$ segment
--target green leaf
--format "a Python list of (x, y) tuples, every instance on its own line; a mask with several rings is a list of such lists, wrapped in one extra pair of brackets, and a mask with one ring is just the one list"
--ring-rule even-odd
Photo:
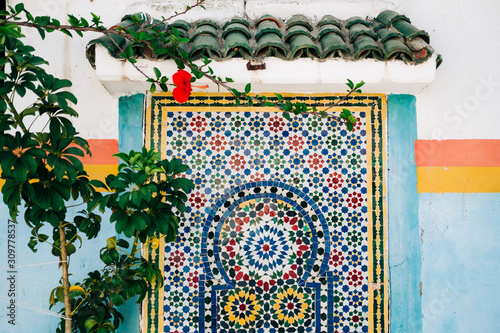
[(249, 82), (245, 87), (245, 92), (246, 94), (250, 93), (251, 89), (251, 85)]
[(157, 79), (159, 79), (161, 76), (161, 71), (156, 67), (153, 68), (153, 69)]
[(117, 242), (117, 245), (123, 248), (127, 248), (129, 247), (129, 243), (127, 241), (123, 239), (119, 239)]
[(25, 182), (22, 189), (22, 193), (27, 196), (30, 200), (33, 200), (35, 196), (35, 193), (33, 187), (29, 182)]
[(7, 104), (6, 104), (5, 100), (0, 98), (0, 110), (5, 110), (7, 108)]
[(58, 27), (60, 27), (60, 21), (56, 19), (52, 18), (52, 24)]
[(108, 250), (113, 249), (117, 248), (116, 247), (116, 236), (115, 236), (108, 238), (106, 241), (106, 247)]
[(61, 160), (57, 159), (54, 162), (54, 170), (53, 168), (54, 174), (57, 180), (61, 181), (66, 171), (66, 166)]
[(39, 109), (39, 107), (35, 106), (28, 108), (22, 111), (21, 116), (22, 117), (33, 115), (37, 114), (36, 113)]
[(133, 48), (129, 45), (128, 45), (125, 50), (125, 51), (127, 58), (131, 58), (133, 55)]
[(16, 92), (19, 96), (24, 97), (26, 93), (26, 88), (24, 86), (20, 85), (16, 85), (15, 88)]
[(180, 34), (177, 28), (176, 27), (172, 27), (172, 34), (177, 38), (179, 38)]
[(54, 117), (54, 118), (51, 119), (50, 122), (49, 128), (51, 137), (57, 140), (61, 137), (61, 128), (60, 123), (58, 119)]
[(50, 23), (50, 17), (48, 16), (37, 16), (39, 17), (35, 17), (35, 23), (42, 27), (44, 27), (48, 24)]
[(130, 159), (128, 154), (124, 153), (118, 153), (111, 156), (116, 157), (122, 160), (128, 164), (129, 162), (130, 164)]
[(31, 238), (28, 244), (28, 246), (34, 253), (37, 252), (37, 249), (35, 248), (38, 243), (35, 238)]
[(93, 186), (98, 188), (102, 188), (108, 190), (108, 188), (105, 183), (101, 181), (96, 179), (93, 179), (89, 181), (89, 184)]
[(85, 330), (86, 328), (89, 332), (95, 325), (98, 325), (98, 323), (96, 319), (93, 319), (96, 317), (91, 317), (87, 319), (84, 324)]
[(142, 200), (142, 196), (140, 192), (141, 191), (133, 191), (131, 194), (131, 200), (134, 205), (139, 206)]
[(237, 90), (233, 88), (232, 87), (231, 92), (237, 97), (235, 98), (240, 98), (241, 94), (242, 93)]
[(357, 89), (363, 86), (365, 83), (366, 82), (362, 81), (358, 83), (357, 83), (355, 87)]
[(125, 209), (126, 205), (129, 203), (130, 199), (130, 194), (128, 193), (124, 193), (126, 194), (121, 195), (119, 200), (119, 204), (120, 208)]
[(19, 183), (23, 183), (26, 181), (28, 168), (20, 161), (19, 161), (14, 164), (13, 175), (15, 180)]
[(187, 171), (190, 169), (189, 166), (182, 164), (177, 166), (173, 169), (173, 173), (175, 174), (179, 174)]
[(61, 211), (65, 207), (63, 198), (56, 192), (56, 191), (52, 190), (49, 192), (50, 198), (50, 204), (52, 209), (56, 211)]
[(55, 95), (58, 97), (58, 101), (59, 101), (59, 97), (66, 99), (70, 101), (75, 104), (77, 104), (77, 99), (72, 93), (65, 91), (61, 91), (63, 92), (59, 92)]
[(154, 50), (154, 51), (156, 55), (163, 55), (169, 53), (169, 50), (167, 48), (161, 47), (159, 47)]
[(38, 31), (43, 41), (45, 38), (45, 30), (41, 28), (37, 28)]
[(123, 231), (123, 234), (127, 237), (132, 237), (136, 229), (135, 228), (133, 223), (128, 223)]
[(23, 3), (19, 3), (15, 5), (15, 9), (16, 13), (21, 13), (24, 9), (24, 5)]
[(84, 156), (84, 152), (79, 148), (75, 147), (67, 147), (63, 152), (63, 154), (67, 154), (79, 156), (83, 157)]
[(64, 291), (63, 287), (57, 287), (56, 290), (55, 294), (58, 301), (62, 303), (64, 303)]
[(69, 255), (71, 255), (75, 253), (76, 251), (76, 249), (73, 243), (68, 243), (66, 246), (68, 256)]
[(36, 160), (32, 157), (26, 154), (22, 154), (24, 155), (21, 155), (21, 162), (27, 167), (30, 172), (34, 172), (36, 171), (38, 166)]
[(73, 37), (71, 33), (71, 32), (66, 29), (60, 29), (61, 32), (69, 36), (69, 37)]
[(110, 219), (112, 222), (114, 217), (116, 219), (116, 223), (115, 228), (118, 233), (122, 233), (126, 226), (128, 221), (128, 218), (126, 214), (122, 211), (115, 211), (110, 218)]
[(63, 88), (71, 87), (72, 86), (72, 82), (70, 80), (62, 79), (57, 79), (52, 87), (53, 92), (54, 91)]
[(113, 304), (113, 305), (118, 306), (123, 305), (125, 302), (125, 300), (121, 295), (117, 294), (111, 294), (110, 298)]

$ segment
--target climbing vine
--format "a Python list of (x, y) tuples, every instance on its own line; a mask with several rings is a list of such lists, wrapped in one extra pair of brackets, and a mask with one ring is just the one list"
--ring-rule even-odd
[[(35, 252), (40, 243), (49, 244), (55, 257), (59, 257), (62, 270), (61, 285), (54, 288), (50, 295), (50, 307), (61, 303), (65, 306), (60, 310), (64, 317), (56, 332), (114, 332), (125, 319), (117, 307), (132, 299), (141, 302), (152, 285), (161, 286), (163, 281), (160, 269), (137, 254), (145, 247), (157, 247), (162, 236), (167, 242), (175, 241), (179, 220), (186, 209), (187, 194), (194, 188), (193, 182), (181, 176), (189, 169), (177, 159), (161, 160), (158, 152), (145, 149), (114, 155), (120, 159), (118, 174), (110, 174), (102, 181), (90, 178), (80, 158), (91, 153), (88, 142), (78, 134), (71, 120), (79, 115), (72, 105), (78, 104), (76, 97), (66, 89), (73, 85), (69, 80), (57, 78), (45, 71), (46, 61), (35, 54), (35, 48), (23, 43), (22, 27), (36, 29), (43, 40), (47, 33), (59, 31), (71, 37), (75, 34), (82, 36), (86, 32), (96, 32), (109, 36), (121, 36), (129, 41), (126, 47), (119, 46), (121, 57), (136, 67), (151, 84), (150, 92), (172, 90), (173, 97), (181, 104), (189, 99), (195, 81), (204, 78), (233, 94), (238, 105), (258, 105), (274, 107), (282, 111), (285, 118), (290, 120), (293, 115), (307, 114), (318, 117), (335, 118), (351, 131), (357, 120), (346, 108), (338, 116), (328, 111), (334, 106), (339, 106), (351, 93), (360, 92), (363, 83), (347, 82), (348, 93), (337, 102), (321, 110), (301, 102), (293, 103), (276, 94), (275, 101), (251, 93), (251, 85), (247, 84), (243, 92), (231, 87), (232, 79), (218, 77), (210, 67), (211, 59), (203, 57), (203, 65), (195, 65), (181, 45), (190, 40), (181, 36), (175, 28), (159, 29), (172, 19), (196, 7), (203, 7), (204, 0), (199, 0), (184, 10), (151, 25), (134, 16), (132, 25), (105, 27), (98, 15), (92, 14), (89, 20), (68, 15), (68, 24), (61, 24), (57, 19), (46, 16), (33, 16), (21, 3), (0, 12), (0, 157), (3, 202), (8, 206), (11, 217), (17, 223), (22, 207), (24, 220), (32, 233), (27, 245)], [(104, 268), (91, 272), (80, 282), (70, 283), (69, 259), (81, 245), (82, 237), (93, 239), (99, 234), (102, 222), (102, 213), (111, 210), (110, 222), (114, 224), (117, 233), (129, 239), (109, 238), (99, 254)], [(166, 55), (176, 63), (178, 71), (169, 78), (156, 67), (152, 78), (136, 66), (133, 49), (137, 47), (147, 48), (156, 55)], [(81, 210), (74, 216), (68, 216), (69, 206), (81, 206)], [(28, 106), (19, 108), (19, 98)]]

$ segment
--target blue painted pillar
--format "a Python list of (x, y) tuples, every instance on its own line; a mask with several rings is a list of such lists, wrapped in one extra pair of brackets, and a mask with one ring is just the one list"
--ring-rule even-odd
[(124, 96), (120, 97), (119, 102), (119, 152), (127, 152), (131, 150), (140, 151), (143, 146), (143, 115), (145, 94), (136, 94), (131, 96)]
[(417, 138), (416, 115), (416, 98), (411, 95), (388, 95), (388, 102), (388, 234), (390, 294), (390, 318), (391, 332), (398, 333), (422, 333), (421, 300), (420, 282), (421, 276), (421, 246), (418, 215), (418, 200), (416, 167), (415, 160), (414, 143)]
[[(119, 135), (118, 137), (119, 151), (127, 153), (131, 150), (140, 151), (143, 146), (143, 126), (144, 94), (137, 94), (130, 96), (122, 96), (119, 100)], [(119, 333), (136, 333), (140, 331), (140, 306), (131, 300), (127, 304), (121, 307), (120, 310), (124, 316), (125, 320), (118, 330)], [(130, 239), (129, 243), (133, 242)]]

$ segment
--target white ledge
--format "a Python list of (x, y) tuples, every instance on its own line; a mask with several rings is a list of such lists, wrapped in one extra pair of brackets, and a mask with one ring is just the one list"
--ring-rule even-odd
[[(242, 90), (247, 83), (252, 83), (252, 92), (282, 92), (303, 93), (344, 92), (346, 88), (345, 84), (348, 78), (357, 83), (362, 80), (367, 83), (363, 88), (363, 92), (391, 93), (404, 93), (415, 94), (434, 80), (436, 73), (436, 53), (430, 59), (419, 65), (406, 64), (398, 60), (384, 62), (371, 59), (367, 59), (356, 61), (349, 61), (341, 59), (333, 59), (322, 62), (307, 58), (303, 58), (292, 61), (287, 61), (276, 58), (265, 58), (266, 69), (253, 71), (247, 69), (248, 60), (242, 59), (233, 59), (221, 62), (213, 61), (210, 65), (216, 74), (222, 78), (229, 77), (236, 82), (231, 86)], [(96, 73), (99, 80), (111, 94), (120, 96), (148, 92), (150, 84), (145, 81), (145, 77), (135, 68), (130, 63), (112, 58), (104, 47), (96, 44)], [(158, 61), (146, 59), (138, 59), (136, 65), (147, 75), (154, 76), (153, 67), (159, 68), (163, 74), (169, 77), (177, 71), (175, 63), (168, 60)], [(208, 92), (218, 92), (217, 86), (206, 79), (196, 81), (199, 85), (209, 84)]]

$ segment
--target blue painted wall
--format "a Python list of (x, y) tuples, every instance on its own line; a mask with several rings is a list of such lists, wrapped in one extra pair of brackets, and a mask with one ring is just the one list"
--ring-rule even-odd
[[(17, 301), (33, 305), (48, 310), (50, 290), (59, 285), (61, 277), (61, 271), (56, 263), (47, 265), (39, 265), (17, 269), (16, 280)], [(16, 310), (16, 326), (8, 325), (8, 312), (6, 300), (9, 286), (7, 279), (9, 275), (6, 270), (0, 270), (0, 333), (7, 333), (13, 332), (34, 333), (54, 332), (59, 322), (59, 318), (19, 306)], [(120, 151), (127, 152), (132, 149), (139, 151), (142, 146), (142, 117), (144, 94), (120, 97), (119, 106), (120, 116), (119, 126), (120, 130), (119, 145)], [(106, 239), (116, 235), (113, 225), (105, 222), (109, 220), (109, 211), (103, 217), (102, 228), (98, 238), (90, 241), (84, 239), (82, 247), (71, 258), (70, 264), (71, 282), (81, 281), (89, 271), (102, 268), (102, 263), (99, 258), (99, 251), (106, 243)], [(30, 229), (25, 225), (21, 212), (19, 222), (16, 228), (16, 241), (17, 249), (16, 253), (17, 265), (30, 265), (58, 261), (57, 257), (51, 256), (49, 245), (40, 245), (37, 253), (33, 254), (27, 246), (30, 235)], [(139, 333), (139, 304), (129, 303), (121, 310), (127, 321), (119, 328), (119, 333)], [(9, 218), (8, 211), (2, 200), (0, 207), (0, 268), (5, 268), (7, 264), (7, 222)], [(72, 216), (84, 207), (72, 208), (67, 216)], [(52, 232), (48, 227), (45, 233), (49, 234)], [(59, 308), (52, 308), (56, 313)]]
[[(9, 218), (8, 211), (2, 200), (0, 207), (0, 269), (0, 305), (0, 332), (19, 332), (54, 332), (59, 322), (59, 318), (22, 307), (18, 306), (16, 310), (16, 326), (9, 325), (5, 300), (7, 293), (8, 284), (6, 279), (10, 275), (4, 269), (7, 265), (7, 222)], [(17, 301), (33, 305), (48, 310), (50, 290), (60, 285), (61, 272), (57, 264), (52, 264), (18, 268), (16, 275), (17, 279), (16, 294)], [(99, 251), (105, 244), (107, 238), (115, 235), (114, 226), (107, 224), (103, 224), (101, 233), (98, 238), (91, 241), (84, 239), (82, 248), (71, 256), (70, 271), (73, 276), (69, 279), (73, 283), (83, 279), (88, 271), (102, 268), (102, 263), (99, 258)], [(37, 264), (58, 261), (50, 252), (50, 246), (46, 244), (40, 244), (36, 253), (32, 253), (27, 246), (31, 230), (26, 225), (21, 214), (16, 230), (16, 257), (18, 266)], [(109, 214), (105, 214), (102, 220), (109, 220)], [(47, 228), (45, 233), (50, 235), (52, 231)], [(54, 306), (53, 311), (57, 312), (59, 308)], [(76, 208), (68, 215), (76, 213)]]
[(423, 333), (461, 333), (478, 332), (493, 333), (500, 332), (500, 193), (449, 194), (421, 194), (419, 202), (420, 227), (422, 231), (422, 289)]
[(500, 193), (449, 194), (418, 194), (416, 190), (416, 167), (414, 161), (414, 141), (417, 137), (414, 97), (406, 95), (390, 95), (388, 99), (388, 123), (389, 137), (388, 176), (390, 296), (390, 307), (391, 333), (433, 333), (500, 332)]

